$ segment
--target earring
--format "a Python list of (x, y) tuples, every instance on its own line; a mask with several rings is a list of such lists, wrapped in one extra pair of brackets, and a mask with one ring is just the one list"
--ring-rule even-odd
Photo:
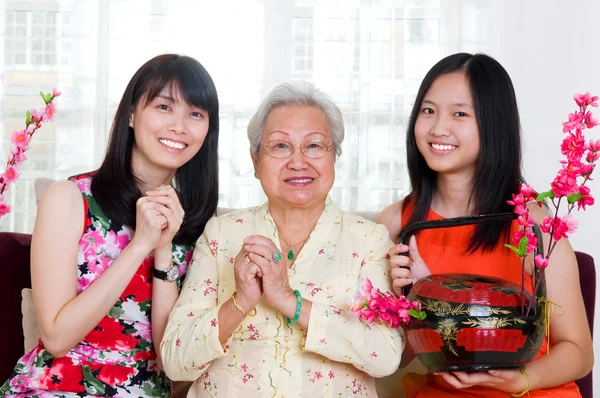
[(254, 173), (254, 177), (257, 177), (257, 173), (255, 171)]

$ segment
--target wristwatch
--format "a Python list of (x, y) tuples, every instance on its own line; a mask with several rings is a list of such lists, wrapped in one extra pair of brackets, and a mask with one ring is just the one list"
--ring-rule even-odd
[(153, 276), (159, 279), (171, 282), (175, 281), (178, 277), (179, 275), (179, 270), (177, 266), (173, 264), (172, 263), (171, 267), (165, 270), (159, 270), (153, 267), (152, 272)]

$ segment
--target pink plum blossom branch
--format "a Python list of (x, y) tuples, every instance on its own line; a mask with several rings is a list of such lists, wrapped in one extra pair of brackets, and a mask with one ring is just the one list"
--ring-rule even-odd
[(10, 186), (20, 177), (22, 164), (27, 158), (26, 152), (30, 149), (29, 145), (34, 134), (45, 122), (52, 121), (56, 113), (56, 108), (53, 102), (56, 97), (60, 96), (61, 93), (55, 89), (50, 93), (45, 94), (40, 91), (40, 95), (44, 101), (45, 107), (39, 110), (34, 109), (26, 111), (25, 129), (13, 132), (11, 139), (13, 145), (10, 149), (10, 153), (5, 171), (0, 176), (0, 218), (11, 211), (11, 206), (6, 202), (5, 193)]
[[(530, 186), (523, 184), (518, 194), (512, 194), (512, 200), (507, 202), (514, 206), (514, 211), (520, 216), (518, 221), (521, 228), (513, 235), (513, 245), (505, 245), (515, 252), (522, 260), (522, 289), (524, 289), (524, 275), (525, 257), (537, 248), (537, 237), (529, 230), (533, 225), (533, 219), (529, 218), (527, 203), (534, 201), (541, 204), (545, 199), (550, 199), (554, 208), (554, 216), (546, 216), (540, 225), (541, 231), (550, 235), (547, 253), (536, 253), (534, 259), (535, 266), (542, 271), (548, 266), (548, 262), (559, 240), (566, 238), (577, 229), (578, 223), (571, 214), (577, 204), (577, 210), (586, 210), (587, 206), (593, 205), (595, 201), (586, 183), (590, 180), (600, 155), (600, 140), (586, 140), (583, 131), (598, 126), (599, 122), (587, 108), (592, 107), (598, 107), (598, 97), (587, 93), (573, 96), (579, 110), (569, 114), (567, 121), (563, 123), (563, 131), (566, 135), (561, 144), (561, 153), (567, 158), (560, 162), (562, 166), (557, 175), (551, 183), (551, 190), (536, 194)], [(567, 203), (567, 215), (559, 217), (559, 211), (564, 199)], [(534, 293), (538, 291), (542, 278), (536, 278)], [(528, 315), (536, 299), (528, 304), (527, 311)]]
[(366, 279), (350, 303), (350, 309), (358, 319), (364, 319), (369, 325), (376, 321), (386, 323), (392, 328), (398, 328), (403, 323), (407, 323), (412, 316), (420, 320), (425, 319), (425, 312), (421, 310), (419, 301), (412, 302), (403, 296), (397, 297), (388, 292), (384, 293), (373, 287), (370, 279)]

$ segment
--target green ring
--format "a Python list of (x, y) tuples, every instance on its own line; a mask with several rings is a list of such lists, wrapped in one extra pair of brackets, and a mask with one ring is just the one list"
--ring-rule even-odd
[(272, 258), (273, 262), (278, 263), (281, 261), (282, 257), (280, 253), (279, 252), (275, 252), (272, 254)]

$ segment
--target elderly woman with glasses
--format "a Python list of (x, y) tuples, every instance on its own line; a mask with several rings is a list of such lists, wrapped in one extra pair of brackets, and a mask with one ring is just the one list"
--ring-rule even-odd
[(278, 85), (269, 92), (247, 127), (251, 154), (256, 174), (269, 201), (263, 205), (234, 212), (212, 219), (199, 240), (180, 296), (171, 315), (161, 346), (163, 362), (166, 373), (172, 380), (196, 380), (187, 397), (317, 397), (376, 396), (374, 378), (389, 375), (398, 367), (404, 343), (400, 329), (391, 329), (383, 324), (367, 324), (354, 316), (348, 304), (366, 278), (370, 279), (373, 285), (383, 291), (391, 291), (388, 252), (392, 245), (385, 227), (338, 209), (327, 196), (334, 182), (334, 166), (344, 135), (343, 119), (340, 111), (330, 98), (307, 82), (295, 81)]

